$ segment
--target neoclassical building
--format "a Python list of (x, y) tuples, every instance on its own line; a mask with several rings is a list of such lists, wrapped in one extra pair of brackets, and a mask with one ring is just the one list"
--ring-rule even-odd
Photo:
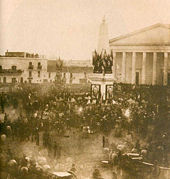
[(111, 39), (109, 42), (110, 48), (113, 53), (113, 75), (116, 80), (125, 83), (139, 84), (158, 85), (170, 85), (170, 25), (158, 24), (145, 28), (116, 38)]

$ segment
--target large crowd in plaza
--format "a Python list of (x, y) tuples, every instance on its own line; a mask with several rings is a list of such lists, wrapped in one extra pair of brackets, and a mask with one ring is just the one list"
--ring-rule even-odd
[[(126, 135), (131, 136), (133, 142), (127, 140), (126, 152), (130, 152), (134, 151), (141, 154), (143, 152), (145, 155), (145, 161), (153, 163), (156, 160), (160, 165), (169, 166), (168, 158), (170, 149), (170, 144), (168, 141), (169, 132), (168, 127), (169, 123), (167, 111), (167, 87), (151, 86), (145, 86), (139, 87), (134, 85), (114, 84), (113, 87), (113, 96), (109, 99), (104, 100), (92, 98), (89, 92), (78, 93), (72, 92), (69, 89), (53, 86), (47, 91), (43, 91), (41, 87), (25, 86), (19, 86), (14, 92), (1, 94), (0, 99), (1, 111), (4, 115), (4, 119), (0, 123), (1, 142), (2, 146), (9, 137), (19, 142), (26, 141), (35, 141), (37, 145), (40, 145), (40, 134), (42, 134), (43, 146), (49, 150), (53, 150), (54, 156), (58, 155), (59, 158), (60, 148), (58, 145), (53, 139), (51, 135), (52, 130), (56, 132), (58, 136), (64, 135), (70, 130), (74, 129), (86, 136), (100, 133), (104, 136), (103, 141), (103, 148), (107, 147), (118, 152), (118, 146), (115, 146), (113, 140), (112, 145), (106, 145), (105, 138), (114, 130), (114, 137), (118, 138), (122, 138)], [(22, 168), (22, 175), (26, 176), (23, 172), (27, 173), (29, 167), (25, 158), (18, 160), (13, 158), (12, 152), (8, 150), (6, 153), (5, 161), (2, 166), (5, 168), (17, 164)], [(5, 109), (12, 105), (13, 109), (19, 109), (20, 113), (17, 119), (11, 119)], [(30, 166), (29, 171), (33, 171), (35, 166), (33, 162)], [(4, 156), (3, 148), (1, 148), (1, 161)]]

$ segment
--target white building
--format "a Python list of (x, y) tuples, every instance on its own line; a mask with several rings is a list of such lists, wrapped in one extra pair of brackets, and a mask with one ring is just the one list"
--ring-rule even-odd
[[(48, 81), (47, 70), (47, 59), (30, 57), (27, 57), (20, 55), (18, 58), (16, 54), (15, 57), (7, 56), (1, 56), (0, 59), (0, 82), (3, 83), (40, 83)], [(17, 52), (20, 53), (22, 52)]]
[[(74, 84), (85, 83), (87, 82), (87, 78), (89, 73), (92, 73), (92, 66), (90, 61), (81, 60), (77, 60), (63, 61), (59, 59), (55, 60), (51, 60), (44, 58), (40, 58), (38, 54), (36, 54), (36, 55), (23, 52), (10, 52), (6, 51), (5, 56), (0, 56), (0, 83), (6, 84), (15, 83), (36, 83), (53, 82), (57, 81), (60, 77), (63, 82), (67, 84)], [(59, 67), (61, 64), (61, 68)]]
[(170, 25), (160, 24), (156, 24), (151, 26), (150, 26), (134, 32), (111, 39), (109, 43), (114, 55), (113, 64), (114, 69), (113, 70), (114, 77), (118, 80), (123, 83), (141, 84), (154, 85), (170, 85)]

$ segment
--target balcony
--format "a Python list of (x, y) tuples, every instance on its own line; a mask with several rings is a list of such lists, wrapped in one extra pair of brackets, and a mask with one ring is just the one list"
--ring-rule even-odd
[(30, 76), (31, 77), (29, 77), (26, 79), (32, 80), (34, 78)]
[(29, 65), (28, 68), (29, 70), (33, 70), (34, 68), (34, 66), (33, 65)]
[(0, 69), (0, 76), (9, 75), (21, 75), (23, 71), (22, 70), (12, 69)]
[(38, 70), (42, 70), (42, 65), (38, 65), (37, 68)]

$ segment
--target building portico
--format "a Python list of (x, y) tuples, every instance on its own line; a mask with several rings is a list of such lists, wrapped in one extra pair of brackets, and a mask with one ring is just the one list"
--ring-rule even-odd
[[(117, 51), (119, 52), (114, 52), (114, 63), (115, 69), (113, 66), (113, 76), (117, 79), (121, 82), (124, 83), (129, 83), (134, 84), (138, 81), (136, 78), (136, 74), (140, 73), (139, 74), (139, 84), (163, 85), (167, 85), (168, 81), (168, 73), (170, 73), (168, 69), (169, 69), (168, 62), (170, 59), (170, 52), (158, 52), (160, 51), (154, 52), (149, 52), (151, 51), (145, 52), (121, 52)], [(131, 61), (128, 65), (129, 60), (126, 56), (131, 56)], [(121, 60), (121, 63), (119, 67), (118, 65), (119, 63), (116, 61)], [(119, 68), (121, 66), (121, 74), (119, 74)], [(141, 57), (140, 62), (137, 58), (137, 57)], [(122, 59), (120, 59), (119, 55), (120, 56), (122, 56)], [(131, 79), (128, 79), (129, 76), (131, 76)], [(127, 73), (130, 71), (131, 75)], [(160, 80), (160, 75), (162, 75), (162, 77)], [(121, 79), (118, 79), (119, 77), (120, 75)], [(118, 53), (118, 59), (117, 57), (116, 59)], [(149, 63), (149, 67), (147, 66)], [(149, 77), (149, 79), (145, 79)]]
[(156, 25), (149, 27), (133, 33), (110, 40), (110, 47), (114, 54), (114, 61), (115, 67), (113, 72), (114, 76), (119, 82), (126, 83), (138, 84), (161, 85), (168, 85), (169, 80), (170, 66), (170, 26), (165, 26), (161, 24), (156, 24)]

